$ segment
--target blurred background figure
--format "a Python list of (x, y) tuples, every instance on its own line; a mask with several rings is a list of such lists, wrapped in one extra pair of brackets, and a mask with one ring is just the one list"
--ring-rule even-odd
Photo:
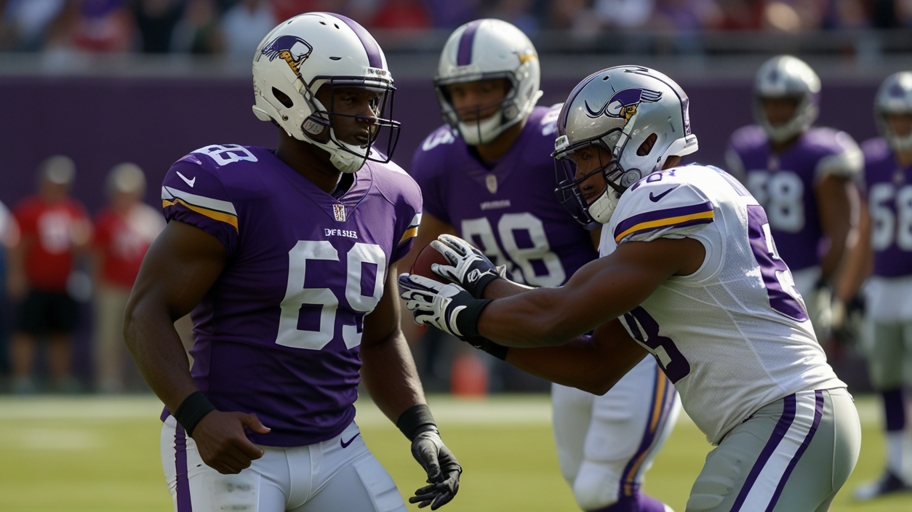
[(10, 358), (12, 373), (12, 391), (21, 394), (35, 393), (39, 388), (34, 372), (38, 338), (46, 338), (47, 346), (46, 356), (51, 391), (73, 393), (81, 390), (81, 385), (71, 373), (71, 337), (78, 322), (78, 306), (72, 294), (77, 280), (73, 279), (74, 258), (84, 250), (91, 236), (91, 224), (81, 203), (67, 195), (75, 177), (75, 164), (68, 156), (56, 155), (45, 160), (39, 167), (39, 194), (24, 198), (14, 209), (14, 216), (21, 230), (21, 239), (9, 255), (8, 289), (11, 297), (18, 307), (16, 327), (10, 343)]
[(225, 46), (225, 53), (230, 57), (250, 59), (258, 45), (265, 36), (281, 20), (277, 20), (269, 2), (265, 0), (240, 0), (225, 12), (221, 21), (221, 29), (223, 33)]
[(873, 272), (867, 286), (867, 312), (869, 323), (864, 339), (871, 383), (881, 396), (884, 412), (886, 467), (880, 478), (855, 490), (856, 499), (865, 500), (900, 491), (912, 491), (912, 431), (909, 427), (906, 396), (902, 386), (912, 384), (907, 373), (912, 363), (912, 230), (910, 224), (912, 217), (912, 71), (893, 74), (885, 80), (877, 92), (875, 103), (875, 118), (881, 137), (866, 141), (863, 145), (865, 160), (865, 177), (868, 188), (868, 200), (873, 226), (871, 241), (874, 254)]
[(92, 245), (95, 300), (94, 346), (95, 380), (95, 391), (108, 394), (123, 392), (126, 387), (125, 372), (126, 368), (135, 371), (134, 364), (126, 364), (128, 354), (122, 337), (124, 312), (128, 298), (143, 258), (151, 243), (165, 227), (164, 217), (156, 209), (142, 202), (145, 191), (146, 181), (143, 171), (134, 163), (122, 163), (111, 169), (106, 179), (106, 187), (109, 203), (95, 218), (95, 232)]
[[(792, 271), (795, 287), (804, 299), (819, 342), (824, 343), (829, 339), (831, 326), (832, 286), (858, 223), (859, 192), (856, 183), (863, 164), (862, 152), (851, 136), (844, 132), (829, 128), (813, 127), (819, 113), (820, 81), (817, 75), (804, 61), (784, 54), (768, 60), (758, 70), (754, 85), (754, 116), (757, 124), (738, 129), (731, 137), (726, 159), (730, 172), (739, 177), (766, 211), (779, 253)], [(788, 293), (792, 283), (782, 283)], [(844, 303), (851, 297), (842, 297)]]
[(188, 0), (184, 11), (173, 30), (170, 48), (175, 52), (197, 54), (218, 54), (224, 50), (224, 41), (219, 23), (218, 10), (215, 0)]
[[(18, 244), (19, 238), (19, 229), (14, 217), (5, 204), (0, 201), (0, 290), (6, 290), (7, 262), (7, 252)], [(10, 328), (7, 314), (8, 310), (6, 297), (6, 293), (0, 293), (0, 376), (5, 376), (9, 372), (8, 349), (8, 337)]]

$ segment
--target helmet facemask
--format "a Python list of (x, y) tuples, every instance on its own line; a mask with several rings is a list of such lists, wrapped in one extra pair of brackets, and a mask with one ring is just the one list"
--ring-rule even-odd
[[(507, 129), (525, 120), (532, 112), (542, 93), (540, 89), (540, 68), (537, 54), (530, 40), (518, 28), (504, 21), (495, 19), (481, 19), (464, 24), (455, 30), (449, 37), (442, 50), (434, 83), (443, 118), (452, 129), (457, 130), (468, 145), (481, 145), (491, 143)], [(454, 85), (496, 79), (505, 79), (509, 86), (497, 112), (473, 122), (462, 122), (454, 107), (448, 88)]]
[[(785, 142), (800, 135), (813, 125), (819, 115), (820, 85), (819, 77), (805, 62), (790, 55), (784, 55), (770, 58), (759, 68), (754, 83), (754, 92), (753, 111), (755, 119), (772, 142), (777, 143)], [(772, 124), (768, 118), (764, 105), (766, 99), (793, 99), (795, 103), (794, 111), (790, 119), (782, 123)]]
[[(253, 72), (255, 103), (253, 110), (258, 119), (275, 123), (291, 137), (319, 147), (329, 153), (332, 164), (339, 170), (346, 173), (356, 172), (366, 161), (389, 162), (398, 140), (399, 123), (392, 120), (393, 93), (395, 88), (382, 50), (370, 34), (356, 22), (344, 16), (328, 13), (315, 12), (302, 14), (280, 24), (264, 37), (253, 57)], [(367, 120), (372, 127), (362, 142), (346, 142), (337, 137), (338, 123), (343, 117), (355, 117), (337, 110), (333, 99), (341, 86), (379, 91), (376, 107)], [(323, 85), (329, 86), (329, 95), (323, 103), (315, 97)], [(374, 148), (375, 142), (385, 140), (379, 150)]]
[(888, 116), (912, 116), (912, 72), (899, 72), (888, 77), (881, 85), (876, 95), (874, 110), (878, 131), (892, 149), (898, 152), (907, 152), (912, 151), (912, 130), (902, 136), (896, 132), (888, 120)]
[[(313, 113), (305, 119), (301, 126), (301, 131), (307, 140), (330, 153), (330, 160), (336, 168), (345, 173), (357, 172), (366, 161), (385, 163), (389, 162), (397, 144), (401, 127), (399, 122), (392, 119), (395, 88), (392, 84), (356, 77), (315, 77), (312, 84), (301, 90)], [(341, 88), (353, 88), (364, 89), (378, 93), (375, 106), (371, 106), (374, 117), (336, 112), (336, 91)], [(354, 119), (358, 123), (370, 124), (370, 133), (366, 140), (361, 143), (345, 142), (338, 137), (334, 125), (338, 118)], [(324, 86), (328, 88), (329, 103), (328, 107), (316, 97), (316, 92)], [(382, 134), (383, 138), (378, 151), (374, 149), (375, 143)]]
[[(435, 80), (435, 88), (445, 121), (452, 128), (458, 130), (461, 136), (467, 145), (473, 146), (491, 143), (499, 137), (504, 131), (523, 120), (531, 111), (524, 112), (517, 97), (518, 85), (513, 72), (483, 73), (469, 78), (461, 77)], [(506, 91), (503, 99), (497, 104), (492, 104), (477, 106), (473, 108), (465, 108), (457, 109), (453, 103), (450, 87), (454, 85), (500, 79), (506, 82)], [(474, 113), (474, 121), (464, 122), (460, 113)], [(488, 110), (495, 105), (499, 108), (494, 113), (482, 118), (481, 113)]]
[[(639, 169), (624, 170), (619, 162), (630, 139), (620, 128), (611, 131), (600, 137), (588, 139), (570, 145), (565, 134), (555, 141), (556, 151), (551, 155), (555, 160), (555, 172), (558, 185), (555, 191), (559, 201), (580, 224), (587, 226), (595, 223), (604, 224), (608, 222), (622, 194), (643, 175)], [(596, 153), (600, 161), (595, 168), (581, 177), (577, 177), (578, 164), (572, 155), (589, 147), (600, 148)], [(591, 202), (587, 200), (581, 187), (598, 173), (604, 178), (605, 189)]]

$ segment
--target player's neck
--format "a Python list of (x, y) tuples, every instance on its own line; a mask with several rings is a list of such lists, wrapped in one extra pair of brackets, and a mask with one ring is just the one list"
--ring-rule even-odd
[(482, 144), (474, 146), (476, 156), (486, 164), (494, 164), (499, 160), (508, 152), (519, 137), (525, 124), (526, 120), (522, 120), (501, 133), (493, 142), (486, 144)]
[(770, 145), (773, 152), (778, 154), (783, 152), (791, 146), (802, 136), (804, 132), (796, 136), (781, 142), (777, 142), (770, 140)]
[(275, 155), (297, 173), (309, 180), (322, 190), (330, 194), (337, 189), (342, 173), (330, 161), (328, 153), (310, 144), (282, 136)]
[(912, 151), (907, 151), (903, 152), (895, 152), (895, 157), (897, 162), (902, 169), (905, 169), (912, 166)]

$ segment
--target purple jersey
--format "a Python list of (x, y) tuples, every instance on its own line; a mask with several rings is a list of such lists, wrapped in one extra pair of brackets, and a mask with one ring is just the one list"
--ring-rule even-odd
[(862, 157), (858, 146), (847, 133), (827, 128), (810, 128), (781, 153), (774, 153), (767, 137), (759, 126), (748, 126), (738, 130), (732, 135), (727, 159), (729, 171), (743, 180), (752, 194), (765, 209), (780, 254), (793, 271), (819, 265), (819, 250), (823, 235), (818, 212), (818, 205), (814, 188), (827, 173), (853, 179), (861, 172)]
[(354, 175), (354, 184), (341, 196), (330, 195), (286, 165), (268, 149), (234, 145), (213, 145), (192, 152), (175, 163), (163, 180), (162, 195), (165, 218), (190, 224), (217, 238), (227, 248), (227, 264), (218, 279), (193, 312), (194, 334), (192, 377), (218, 410), (252, 412), (273, 430), (267, 435), (249, 434), (251, 441), (268, 446), (300, 446), (320, 442), (340, 434), (353, 418), (361, 365), (359, 348), (364, 316), (372, 311), (383, 294), (388, 267), (407, 253), (420, 220), (421, 192), (409, 175), (393, 164), (368, 163)]
[(912, 166), (901, 168), (895, 159), (892, 151), (882, 138), (867, 140), (862, 146), (865, 159), (865, 179), (868, 191), (868, 205), (872, 220), (872, 246), (874, 253), (874, 275), (885, 277), (896, 277), (912, 275)]
[(580, 267), (597, 257), (590, 234), (571, 217), (556, 199), (554, 164), (550, 155), (554, 146), (558, 108), (535, 107), (521, 134), (506, 154), (490, 171), (472, 155), (464, 141), (447, 126), (439, 128), (427, 137), (414, 155), (411, 173), (421, 187), (427, 213), (455, 227), (461, 236), (480, 249), (497, 265), (506, 264), (516, 281), (538, 286), (560, 286)]

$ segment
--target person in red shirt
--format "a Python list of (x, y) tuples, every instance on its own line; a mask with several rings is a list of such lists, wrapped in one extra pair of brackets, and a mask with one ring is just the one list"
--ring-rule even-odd
[(122, 335), (124, 310), (143, 258), (151, 243), (165, 227), (165, 220), (159, 211), (142, 202), (146, 183), (144, 174), (140, 167), (132, 163), (122, 163), (111, 169), (106, 179), (106, 188), (110, 202), (95, 218), (95, 231), (92, 246), (95, 299), (94, 347), (95, 377), (95, 389), (102, 393), (117, 393), (123, 391), (125, 386), (125, 370), (133, 365), (125, 366), (124, 361), (128, 356)]
[(78, 305), (67, 291), (74, 259), (86, 246), (91, 236), (91, 224), (82, 205), (68, 195), (75, 173), (75, 165), (68, 156), (56, 155), (45, 160), (39, 168), (40, 180), (38, 194), (24, 199), (14, 208), (14, 216), (21, 230), (20, 242), (10, 253), (8, 285), (10, 297), (19, 305), (16, 329), (10, 342), (10, 358), (14, 393), (34, 393), (37, 389), (32, 373), (38, 338), (46, 336), (48, 369), (53, 391), (72, 392), (79, 390), (79, 382), (71, 375), (71, 336), (77, 325), (78, 317)]

